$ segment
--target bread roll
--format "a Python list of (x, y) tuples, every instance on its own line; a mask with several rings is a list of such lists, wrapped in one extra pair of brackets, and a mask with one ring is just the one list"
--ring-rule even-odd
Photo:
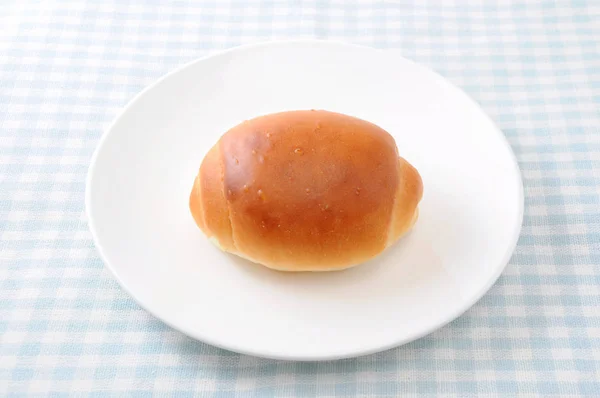
[(381, 128), (369, 122), (342, 114), (325, 111), (288, 111), (259, 117), (243, 122), (225, 133), (203, 159), (190, 196), (190, 210), (199, 228), (221, 249), (273, 269), (284, 271), (326, 271), (339, 270), (359, 264), (374, 257), (391, 245), (410, 229), (417, 219), (419, 202), (422, 196), (422, 181), (416, 169), (399, 156), (393, 137)]

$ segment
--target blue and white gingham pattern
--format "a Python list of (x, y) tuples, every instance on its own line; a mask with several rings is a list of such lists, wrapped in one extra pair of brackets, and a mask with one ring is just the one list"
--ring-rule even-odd
[[(0, 396), (99, 393), (142, 395), (269, 396), (562, 396), (600, 396), (600, 3), (593, 1), (433, 1), (417, 5), (411, 1), (279, 0), (182, 1), (157, 4), (141, 1), (24, 1), (0, 4)], [(87, 228), (83, 203), (86, 172), (92, 153), (104, 128), (130, 98), (164, 73), (209, 52), (244, 43), (285, 38), (315, 38), (339, 40), (395, 50), (440, 72), (472, 95), (497, 122), (510, 141), (522, 169), (526, 196), (524, 226), (514, 257), (492, 291), (463, 316), (433, 334), (398, 349), (355, 359), (321, 363), (296, 363), (259, 359), (223, 351), (187, 338), (148, 315), (123, 292), (102, 265)]]

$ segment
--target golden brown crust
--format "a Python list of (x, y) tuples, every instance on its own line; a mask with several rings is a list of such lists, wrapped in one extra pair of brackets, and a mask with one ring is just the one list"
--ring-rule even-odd
[(406, 233), (413, 226), (417, 219), (418, 215), (418, 205), (422, 197), (423, 191), (423, 187), (421, 177), (416, 169), (404, 159), (400, 156), (399, 160), (400, 174), (400, 182), (396, 198), (397, 198), (392, 218), (392, 224), (390, 232), (390, 244), (392, 244)]
[(191, 196), (190, 207), (199, 226), (209, 236), (215, 236), (221, 248), (273, 268), (290, 271), (342, 269), (365, 261), (377, 255), (411, 226), (422, 191), (422, 183), (415, 169), (398, 156), (394, 140), (386, 131), (371, 123), (341, 114), (323, 111), (294, 111), (263, 116), (245, 122), (228, 131), (204, 159)]
[(196, 222), (207, 236), (216, 238), (223, 250), (234, 251), (235, 249), (227, 202), (223, 190), (223, 171), (220, 151), (218, 145), (215, 145), (209, 152), (204, 159), (200, 168), (199, 174), (195, 181), (194, 186), (190, 200), (190, 208)]

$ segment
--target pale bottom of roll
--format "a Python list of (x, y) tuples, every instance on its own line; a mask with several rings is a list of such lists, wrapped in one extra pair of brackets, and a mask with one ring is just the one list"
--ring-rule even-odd
[[(219, 240), (216, 237), (212, 236), (208, 240), (219, 249), (224, 252), (232, 254), (256, 264), (262, 265), (273, 270), (285, 272), (327, 272), (345, 270), (362, 264), (361, 262), (344, 267), (309, 269), (300, 269), (280, 268), (267, 264), (262, 263), (242, 254), (238, 252), (224, 250), (220, 244)], [(376, 256), (373, 259), (385, 252), (390, 247), (398, 241), (410, 231), (418, 219), (419, 213), (418, 207), (415, 211), (411, 222), (406, 229), (397, 239), (393, 241), (381, 252)]]

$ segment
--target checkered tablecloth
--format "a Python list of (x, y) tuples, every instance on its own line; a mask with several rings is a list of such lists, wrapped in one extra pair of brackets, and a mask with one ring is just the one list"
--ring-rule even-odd
[[(0, 396), (62, 394), (249, 396), (536, 396), (600, 396), (600, 3), (593, 1), (433, 1), (415, 4), (411, 1), (277, 0), (181, 1), (158, 4), (141, 1), (26, 1), (0, 3)], [(136, 93), (170, 70), (207, 53), (243, 43), (286, 38), (332, 39), (401, 51), (404, 56), (431, 67), (468, 92), (485, 109), (505, 133), (520, 163), (526, 195), (524, 225), (518, 247), (506, 270), (488, 294), (463, 316), (431, 335), (397, 349), (355, 359), (318, 363), (298, 363), (260, 359), (224, 351), (185, 337), (146, 313), (120, 288), (102, 264), (88, 231), (84, 210), (85, 177), (92, 152), (108, 123)]]

